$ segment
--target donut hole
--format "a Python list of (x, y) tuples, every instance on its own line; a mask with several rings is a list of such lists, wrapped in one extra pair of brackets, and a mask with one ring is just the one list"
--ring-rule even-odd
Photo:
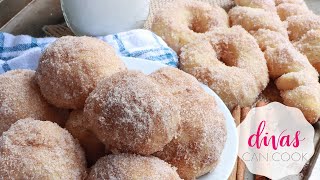
[(194, 17), (191, 21), (188, 27), (189, 27), (189, 29), (196, 33), (204, 33), (208, 31), (210, 29), (207, 26), (208, 23), (203, 20), (200, 19), (196, 17)]
[(232, 44), (227, 42), (220, 42), (213, 46), (217, 54), (217, 58), (226, 65), (229, 66), (237, 66), (237, 62), (238, 56), (236, 52), (238, 52), (237, 51), (236, 47)]

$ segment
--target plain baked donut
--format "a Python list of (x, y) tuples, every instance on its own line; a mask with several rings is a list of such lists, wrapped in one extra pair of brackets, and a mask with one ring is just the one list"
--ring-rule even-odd
[(200, 81), (207, 85), (219, 95), (227, 106), (231, 109), (237, 105), (243, 106), (251, 106), (261, 92), (267, 85), (269, 80), (268, 71), (265, 58), (256, 41), (249, 33), (239, 26), (235, 26), (231, 28), (218, 28), (207, 34), (207, 39), (197, 41), (189, 44), (182, 48), (182, 52), (180, 56), (180, 68), (185, 71), (193, 75)]
[(3, 133), (0, 139), (0, 178), (3, 179), (84, 179), (86, 176), (86, 164), (83, 151), (79, 144), (71, 135), (68, 131), (60, 127), (56, 124), (48, 121), (40, 121), (29, 118), (27, 119), (19, 120), (11, 126), (9, 130)]
[(79, 37), (67, 36), (58, 39), (47, 48), (40, 59), (39, 66), (36, 72), (36, 80), (40, 87), (41, 92), (48, 102), (58, 107), (69, 109), (82, 109), (86, 99), (91, 91), (95, 88), (99, 80), (104, 77), (120, 71), (127, 70), (124, 64), (116, 54), (114, 49), (109, 45), (101, 40), (89, 37)]
[(229, 23), (228, 16), (224, 9), (220, 7), (211, 5), (203, 2), (191, 0), (185, 0), (183, 1), (179, 0), (168, 4), (155, 14), (151, 30), (163, 38), (166, 43), (174, 50), (179, 54), (181, 47), (188, 43), (193, 41), (202, 36), (206, 32), (212, 30), (217, 27), (229, 27)]
[(281, 33), (284, 37), (288, 37), (287, 31), (285, 25), (280, 19), (278, 15), (274, 12), (267, 11), (263, 9), (255, 8), (248, 7), (236, 6), (229, 11), (229, 15), (231, 23), (232, 26), (236, 25), (240, 25), (250, 33), (256, 31), (260, 29), (267, 29)]
[(109, 155), (102, 158), (93, 166), (89, 175), (88, 176), (87, 180), (139, 180), (137, 179), (146, 180), (181, 180), (174, 167), (160, 159), (152, 156), (145, 157), (137, 155), (131, 154), (120, 154), (118, 155)]
[(160, 150), (176, 136), (180, 121), (179, 110), (179, 105), (174, 98), (172, 94), (158, 84), (156, 81), (140, 72), (134, 71), (116, 73), (112, 76), (101, 81), (96, 88), (87, 99), (84, 111), (88, 121), (88, 126), (105, 145), (110, 150), (114, 153), (118, 152), (133, 153), (145, 155), (149, 155)]
[(64, 126), (66, 119), (67, 121), (68, 112), (64, 110), (61, 110), (47, 103), (45, 99), (42, 96), (39, 88), (35, 81), (35, 72), (31, 70), (13, 70), (1, 75), (0, 76), (0, 136), (4, 131), (8, 130), (13, 123), (20, 119), (29, 118), (35, 118), (40, 120), (49, 121), (55, 122), (62, 126)]

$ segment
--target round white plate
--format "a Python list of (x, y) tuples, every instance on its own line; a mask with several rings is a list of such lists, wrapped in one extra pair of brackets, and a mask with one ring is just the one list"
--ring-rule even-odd
[[(237, 158), (238, 146), (238, 137), (236, 128), (234, 120), (230, 112), (226, 106), (220, 98), (209, 88), (205, 85), (201, 84), (206, 92), (214, 97), (219, 107), (223, 113), (226, 120), (227, 132), (227, 138), (225, 146), (221, 156), (220, 161), (215, 170), (210, 173), (199, 178), (199, 180), (211, 180), (215, 179), (224, 180), (228, 178), (234, 168), (235, 162)], [(127, 66), (129, 70), (136, 70), (141, 71), (146, 74), (149, 74), (163, 67), (167, 66), (161, 63), (141, 59), (122, 57), (123, 60)]]

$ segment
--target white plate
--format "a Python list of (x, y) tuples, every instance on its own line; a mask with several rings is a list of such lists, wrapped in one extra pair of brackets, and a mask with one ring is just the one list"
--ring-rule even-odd
[[(201, 84), (206, 92), (214, 97), (219, 107), (223, 113), (226, 120), (227, 132), (227, 140), (218, 165), (213, 172), (199, 178), (199, 180), (216, 180), (214, 179), (221, 180), (228, 179), (228, 178), (232, 171), (237, 157), (238, 147), (238, 137), (236, 128), (233, 117), (228, 109), (221, 99), (209, 88), (205, 85)], [(146, 74), (149, 74), (163, 67), (167, 67), (163, 63), (156, 62), (140, 59), (123, 57), (122, 59), (130, 70), (137, 70), (141, 71)]]

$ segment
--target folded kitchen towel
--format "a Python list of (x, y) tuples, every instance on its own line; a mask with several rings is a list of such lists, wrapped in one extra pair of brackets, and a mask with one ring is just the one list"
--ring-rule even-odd
[[(159, 37), (150, 31), (146, 30), (139, 29), (101, 37), (96, 37), (106, 42), (113, 47), (120, 56), (130, 57), (140, 59), (144, 59), (161, 62), (170, 66), (177, 67), (178, 62), (178, 58), (175, 52), (167, 46), (165, 42)], [(0, 74), (15, 69), (36, 69), (42, 52), (48, 45), (56, 40), (56, 38), (46, 37), (48, 38), (35, 38), (25, 35), (15, 36), (4, 32), (0, 32)]]

